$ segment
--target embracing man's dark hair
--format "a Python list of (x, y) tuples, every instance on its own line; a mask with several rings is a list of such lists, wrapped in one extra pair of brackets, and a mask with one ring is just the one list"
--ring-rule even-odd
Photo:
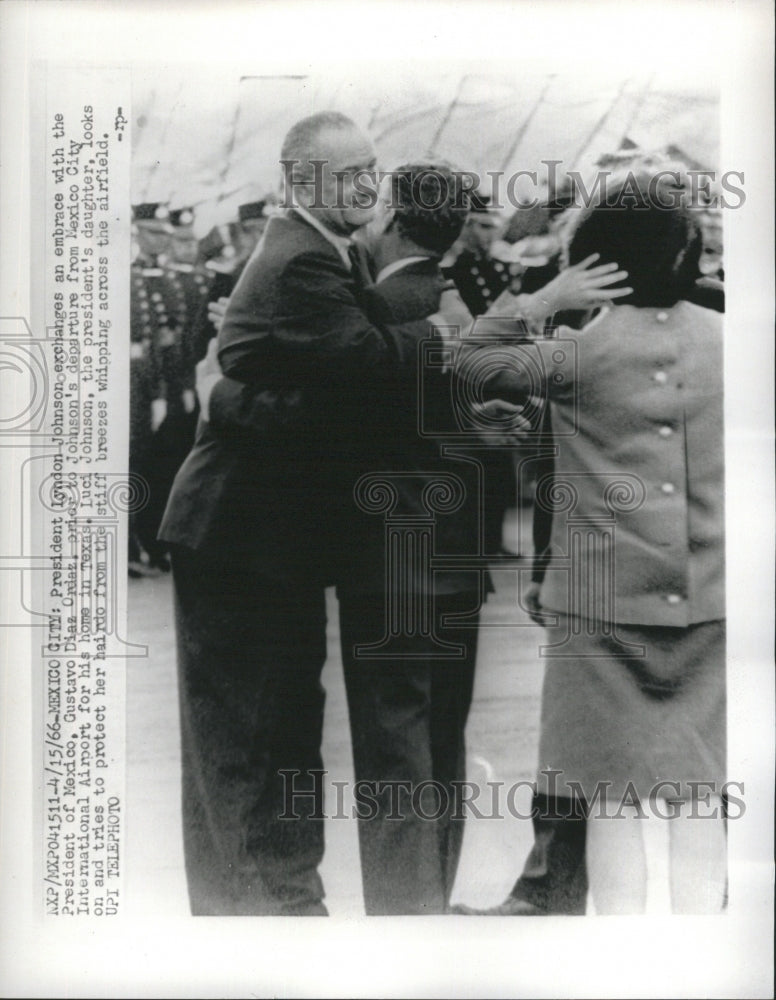
[(394, 220), (401, 233), (419, 246), (441, 256), (451, 247), (460, 234), (469, 211), (470, 199), (465, 176), (447, 165), (439, 163), (416, 163), (402, 165), (391, 172), (391, 199), (390, 206), (395, 212)]
[(618, 305), (669, 307), (689, 294), (700, 274), (699, 265), (702, 249), (702, 234), (691, 209), (683, 206), (664, 208), (654, 196), (654, 186), (648, 173), (635, 175), (631, 172), (619, 180), (613, 179), (594, 205), (581, 210), (570, 226), (567, 247), (568, 264), (576, 264), (594, 252), (600, 254), (600, 263), (615, 262), (629, 274), (626, 284), (634, 289), (631, 295), (617, 300)]

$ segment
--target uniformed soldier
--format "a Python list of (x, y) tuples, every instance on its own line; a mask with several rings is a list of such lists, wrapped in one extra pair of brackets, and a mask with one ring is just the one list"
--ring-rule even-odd
[(193, 442), (196, 423), (196, 398), (194, 388), (193, 328), (200, 307), (207, 295), (209, 277), (203, 268), (197, 267), (198, 244), (192, 228), (194, 212), (187, 207), (168, 212), (168, 250), (164, 257), (157, 257), (157, 266), (143, 268), (142, 278), (159, 376), (159, 411), (145, 455), (143, 472), (149, 487), (149, 503), (137, 516), (141, 540), (152, 569), (167, 571), (169, 567), (166, 548), (156, 537), (173, 478)]
[[(165, 276), (171, 288), (173, 306), (177, 311), (176, 370), (169, 372), (173, 381), (168, 406), (177, 413), (183, 412), (191, 416), (195, 411), (194, 368), (196, 363), (194, 338), (197, 320), (203, 305), (209, 298), (209, 287), (213, 280), (212, 274), (206, 267), (198, 265), (199, 245), (192, 228), (195, 213), (191, 207), (170, 211), (170, 221), (173, 228), (170, 259), (165, 268)], [(193, 441), (193, 422), (190, 437), (185, 446), (184, 456)]]
[[(453, 280), (464, 302), (473, 316), (482, 315), (505, 290), (520, 291), (519, 278), (522, 269), (519, 264), (495, 259), (491, 253), (491, 247), (501, 228), (501, 222), (488, 196), (473, 193), (471, 197), (471, 211), (464, 228), (460, 242), (463, 248), (451, 264), (442, 267), (445, 277)], [(513, 455), (511, 451), (491, 449), (476, 456), (483, 466), (484, 484), (484, 503), (483, 518), (485, 555), (516, 554), (503, 546), (502, 537), (504, 517), (507, 509), (516, 503), (516, 481)]]
[(136, 370), (133, 379), (133, 428), (130, 465), (133, 471), (145, 479), (149, 493), (148, 503), (133, 516), (130, 549), (130, 574), (137, 576), (169, 569), (165, 546), (156, 540), (158, 526), (172, 479), (192, 440), (195, 420), (194, 363), (186, 333), (192, 327), (197, 305), (207, 292), (207, 277), (196, 273), (190, 260), (198, 251), (191, 227), (193, 212), (187, 208), (171, 213), (165, 204), (145, 203), (135, 207), (134, 214), (138, 254), (132, 269), (131, 320)]
[(496, 259), (491, 252), (493, 244), (501, 228), (501, 222), (488, 197), (473, 193), (471, 211), (461, 238), (462, 248), (456, 259), (447, 266), (443, 265), (443, 271), (446, 277), (454, 281), (462, 298), (473, 316), (481, 315), (520, 275), (521, 269), (519, 264)]
[(274, 212), (274, 200), (271, 194), (262, 199), (242, 204), (238, 207), (238, 221), (229, 226), (233, 243), (222, 248), (220, 255), (207, 261), (206, 268), (213, 274), (204, 306), (200, 308), (194, 330), (194, 362), (204, 357), (208, 343), (218, 332), (210, 315), (210, 305), (229, 298), (247, 262), (262, 236), (269, 217)]
[[(146, 480), (151, 456), (153, 436), (163, 419), (166, 411), (166, 391), (160, 347), (160, 316), (156, 307), (160, 299), (153, 287), (153, 279), (163, 274), (160, 262), (165, 260), (170, 248), (172, 227), (169, 222), (169, 212), (165, 204), (147, 202), (133, 206), (133, 243), (134, 257), (131, 267), (130, 292), (130, 433), (129, 466), (131, 473)], [(129, 539), (129, 574), (134, 577), (153, 574), (148, 547), (154, 548), (155, 539), (146, 530), (144, 511), (130, 512)]]

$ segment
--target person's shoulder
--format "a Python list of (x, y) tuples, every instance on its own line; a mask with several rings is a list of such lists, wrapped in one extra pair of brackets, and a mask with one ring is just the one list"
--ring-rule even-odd
[(695, 351), (710, 347), (715, 343), (721, 343), (723, 335), (724, 315), (716, 310), (682, 299), (675, 304), (670, 310), (666, 310), (668, 319), (662, 323), (688, 350)]
[(240, 285), (255, 285), (270, 280), (274, 283), (296, 275), (308, 278), (310, 274), (323, 274), (332, 270), (349, 273), (336, 249), (316, 230), (299, 219), (285, 215), (271, 218), (259, 247), (248, 260), (241, 276)]
[[(270, 244), (283, 249), (292, 256), (310, 254), (335, 260), (343, 264), (340, 254), (330, 241), (316, 228), (296, 213), (295, 213), (292, 211), (276, 216), (271, 219), (264, 237), (265, 244)], [(270, 229), (272, 222), (277, 224)]]
[(449, 287), (454, 284), (443, 275), (436, 260), (429, 258), (428, 259), (415, 261), (399, 269), (370, 288), (382, 297), (399, 299), (408, 294), (424, 294), (430, 296), (438, 296), (445, 287)]
[(650, 356), (655, 336), (662, 343), (671, 343), (690, 351), (702, 350), (722, 341), (724, 316), (720, 313), (686, 300), (680, 300), (672, 306), (660, 307), (639, 307), (628, 305), (616, 305), (604, 311), (578, 333), (577, 342), (580, 355), (598, 360), (610, 350), (620, 357), (638, 358)]
[(688, 300), (681, 300), (675, 308), (677, 317), (684, 322), (702, 324), (709, 327), (721, 329), (723, 324), (723, 313), (707, 304)]
[(450, 273), (460, 274), (461, 273), (469, 273), (474, 261), (474, 255), (470, 250), (463, 249), (454, 257), (446, 257), (442, 262), (442, 269), (445, 274)]
[(616, 306), (606, 305), (592, 312), (580, 315), (578, 325), (574, 326), (564, 323), (558, 323), (555, 337), (541, 340), (542, 344), (547, 345), (546, 349), (551, 351), (554, 340), (571, 340), (579, 346), (584, 345), (588, 350), (598, 343), (620, 335), (623, 330), (631, 330), (640, 321), (639, 310), (631, 306)]
[(306, 275), (310, 272), (324, 274), (334, 273), (341, 277), (345, 275), (350, 276), (350, 268), (344, 261), (342, 256), (329, 240), (314, 227), (293, 213), (271, 219), (278, 223), (270, 239), (269, 228), (265, 236), (264, 249), (269, 251), (273, 258), (280, 262), (283, 276), (293, 276), (296, 271)]
[(721, 313), (725, 313), (725, 290), (723, 282), (711, 276), (702, 276), (696, 280), (693, 287), (685, 297), (686, 300), (702, 307)]
[(411, 265), (396, 272), (377, 284), (368, 287), (364, 292), (364, 298), (370, 315), (374, 315), (375, 321), (393, 323), (413, 322), (427, 317), (437, 312), (442, 292), (448, 284), (434, 261), (428, 261)]

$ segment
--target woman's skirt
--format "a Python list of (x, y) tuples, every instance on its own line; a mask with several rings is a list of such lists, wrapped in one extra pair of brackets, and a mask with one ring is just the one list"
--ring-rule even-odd
[[(587, 634), (587, 622), (559, 615), (558, 625), (548, 629), (547, 666), (543, 685), (538, 783), (538, 791), (553, 795), (582, 795), (591, 803), (597, 794), (618, 802), (635, 794), (644, 802), (655, 796), (664, 800), (697, 797), (700, 802), (723, 791), (726, 769), (725, 621), (710, 621), (683, 628), (613, 624), (608, 635), (597, 622), (597, 634)], [(691, 782), (701, 782), (694, 793)]]

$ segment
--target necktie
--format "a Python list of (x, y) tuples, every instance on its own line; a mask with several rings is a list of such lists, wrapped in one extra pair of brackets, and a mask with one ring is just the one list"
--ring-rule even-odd
[(362, 290), (373, 283), (373, 278), (369, 268), (368, 255), (364, 247), (357, 243), (353, 242), (348, 246), (348, 254), (351, 265), (351, 270), (358, 292)]

